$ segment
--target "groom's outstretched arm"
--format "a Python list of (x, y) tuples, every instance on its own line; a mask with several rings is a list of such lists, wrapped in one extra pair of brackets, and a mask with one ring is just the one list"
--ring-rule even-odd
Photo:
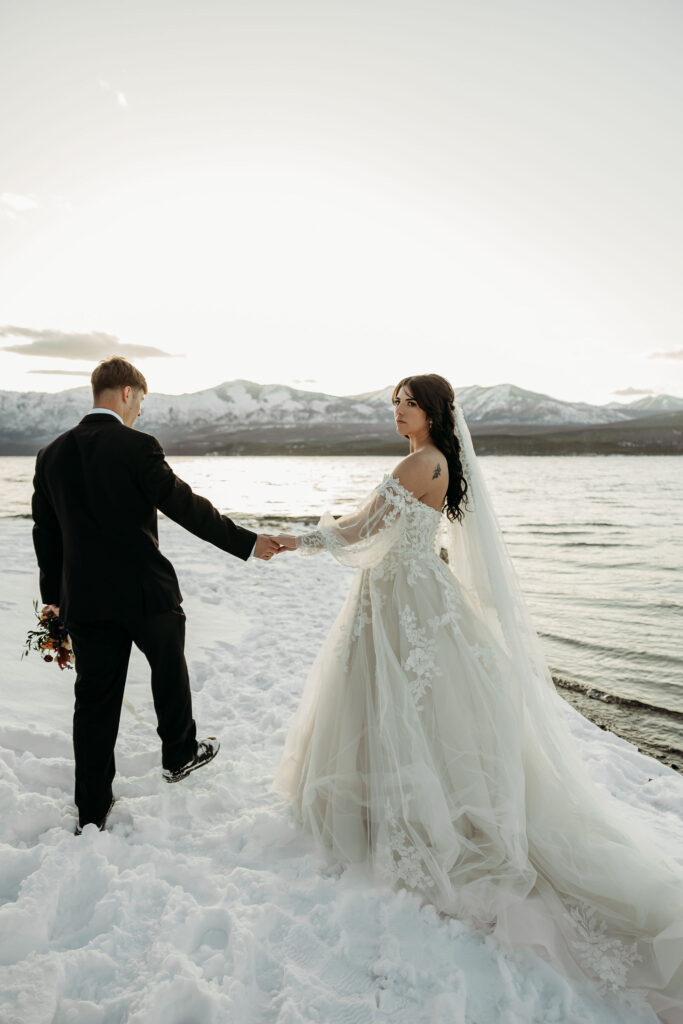
[(140, 435), (144, 440), (143, 456), (141, 460), (139, 481), (142, 490), (152, 503), (169, 518), (200, 538), (244, 560), (249, 559), (258, 536), (253, 532), (237, 525), (228, 517), (220, 513), (207, 499), (195, 494), (187, 483), (178, 477), (167, 463), (163, 450), (157, 439), (150, 435)]

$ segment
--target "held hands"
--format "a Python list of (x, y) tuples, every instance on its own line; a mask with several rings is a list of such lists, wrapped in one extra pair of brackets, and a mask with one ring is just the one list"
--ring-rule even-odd
[(286, 550), (287, 546), (280, 543), (281, 538), (266, 534), (258, 534), (256, 542), (253, 551), (253, 557), (268, 561), (274, 555)]
[(274, 539), (280, 544), (280, 550), (296, 550), (297, 546), (297, 539), (294, 535), (286, 534), (279, 534)]
[(280, 545), (274, 537), (266, 534), (258, 534), (253, 551), (253, 557), (268, 561), (272, 556), (280, 551)]
[(281, 553), (286, 550), (296, 550), (296, 539), (293, 535), (283, 534), (276, 536), (264, 534), (258, 534), (253, 552), (253, 556), (264, 560), (268, 560), (275, 554)]

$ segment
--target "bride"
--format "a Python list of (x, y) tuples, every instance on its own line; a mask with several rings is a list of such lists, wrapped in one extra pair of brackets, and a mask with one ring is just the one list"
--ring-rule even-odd
[(380, 878), (414, 891), (437, 908), (497, 937), (506, 947), (527, 946), (570, 977), (663, 1024), (683, 1022), (683, 868), (663, 852), (629, 808), (593, 784), (582, 762), (581, 748), (568, 727), (495, 516), (462, 411), (447, 380), (432, 374), (404, 378), (392, 393), (397, 431), (410, 439), (410, 454), (379, 485), (359, 511), (336, 520), (326, 512), (315, 531), (296, 538), (283, 534), (279, 543), (308, 555), (324, 550), (358, 570), (344, 605), (311, 670), (273, 786), (291, 802), (297, 818), (343, 863), (369, 861)]

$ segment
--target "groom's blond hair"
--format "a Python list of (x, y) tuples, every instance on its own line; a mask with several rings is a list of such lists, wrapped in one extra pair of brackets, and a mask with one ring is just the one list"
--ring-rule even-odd
[(146, 379), (140, 371), (124, 357), (114, 356), (103, 360), (97, 365), (91, 376), (91, 383), (94, 399), (106, 389), (118, 389), (128, 386), (134, 389), (141, 389), (146, 395), (148, 391)]

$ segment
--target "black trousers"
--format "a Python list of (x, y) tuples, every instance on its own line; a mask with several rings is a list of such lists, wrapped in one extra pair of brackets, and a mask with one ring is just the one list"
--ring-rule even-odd
[(150, 664), (152, 692), (162, 746), (162, 766), (174, 770), (187, 762), (196, 752), (196, 727), (192, 715), (192, 704), (188, 673), (184, 655), (185, 613), (180, 607), (150, 615), (135, 622), (112, 620), (82, 623), (69, 621), (68, 626), (74, 651), (76, 672), (73, 735), (75, 763), (75, 802), (78, 809), (80, 825), (101, 821), (111, 804), (115, 766), (114, 749), (118, 731), (127, 671), (133, 642), (141, 650)]

